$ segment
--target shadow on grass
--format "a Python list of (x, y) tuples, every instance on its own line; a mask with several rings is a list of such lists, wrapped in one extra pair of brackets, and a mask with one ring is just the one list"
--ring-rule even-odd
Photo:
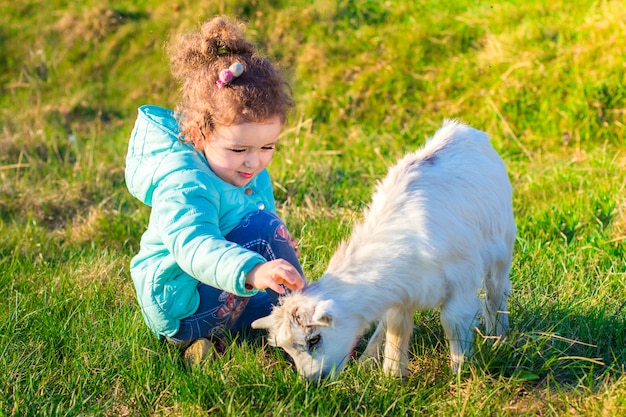
[[(582, 315), (578, 309), (559, 308), (552, 305), (545, 305), (531, 308), (513, 309), (511, 319), (512, 324), (508, 337), (504, 340), (485, 335), (480, 328), (476, 334), (475, 352), (469, 363), (480, 373), (539, 385), (549, 380), (565, 386), (576, 385), (587, 379), (591, 386), (603, 376), (618, 376), (623, 374), (626, 363), (626, 322), (623, 314), (600, 309), (589, 309)], [(409, 359), (414, 364), (425, 364), (429, 366), (445, 366), (448, 374), (449, 348), (437, 313), (423, 313), (418, 316), (410, 349), (413, 356)], [(419, 357), (425, 355), (433, 357), (434, 363)], [(623, 305), (614, 311), (623, 311)]]
[[(480, 327), (476, 333), (475, 352), (469, 363), (478, 373), (537, 385), (543, 384), (549, 380), (562, 386), (574, 386), (585, 381), (592, 387), (606, 376), (618, 376), (623, 374), (626, 366), (626, 324), (623, 314), (612, 313), (607, 310), (591, 309), (582, 314), (577, 310), (546, 305), (513, 310), (511, 320), (512, 324), (508, 337), (504, 340), (486, 335)], [(409, 373), (434, 373), (443, 378), (450, 378), (449, 357), (449, 346), (439, 321), (438, 312), (416, 313), (414, 332), (410, 346)], [(359, 347), (360, 352), (364, 351), (366, 344), (366, 340)], [(621, 311), (623, 306), (615, 310)]]
[[(544, 381), (549, 377), (557, 382), (565, 384), (575, 384), (586, 378), (594, 379), (603, 374), (623, 374), (626, 361), (626, 324), (623, 314), (611, 312), (608, 307), (589, 309), (581, 313), (579, 306), (566, 307), (561, 306), (554, 304), (521, 309), (512, 316), (513, 326), (507, 341), (484, 357), (489, 368), (494, 364), (501, 370), (502, 375)], [(614, 311), (622, 311), (623, 306)]]

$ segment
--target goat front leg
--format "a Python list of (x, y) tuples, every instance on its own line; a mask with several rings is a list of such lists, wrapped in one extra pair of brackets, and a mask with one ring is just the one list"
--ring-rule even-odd
[(387, 311), (385, 320), (387, 329), (384, 351), (383, 371), (390, 376), (403, 377), (408, 376), (408, 352), (409, 342), (413, 332), (413, 310), (409, 310), (393, 307)]
[(384, 335), (386, 328), (385, 320), (381, 319), (378, 324), (374, 332), (369, 340), (366, 348), (360, 357), (358, 361), (365, 361), (371, 359), (377, 361), (379, 360), (384, 340)]

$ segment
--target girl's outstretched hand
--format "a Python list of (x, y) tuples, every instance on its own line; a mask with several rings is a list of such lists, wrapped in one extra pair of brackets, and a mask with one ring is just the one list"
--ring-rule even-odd
[(303, 289), (305, 284), (304, 279), (292, 264), (283, 259), (277, 259), (275, 260), (257, 264), (253, 269), (249, 271), (246, 277), (246, 283), (260, 290), (271, 289), (279, 294), (284, 294), (285, 290), (281, 284), (293, 291)]

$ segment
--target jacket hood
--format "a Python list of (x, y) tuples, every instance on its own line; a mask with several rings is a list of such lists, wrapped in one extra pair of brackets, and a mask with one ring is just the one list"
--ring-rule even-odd
[(148, 206), (152, 206), (152, 195), (159, 182), (182, 166), (205, 166), (209, 170), (203, 155), (192, 146), (179, 140), (179, 134), (180, 130), (173, 111), (158, 106), (146, 105), (138, 108), (138, 117), (132, 132), (126, 159), (125, 180), (130, 193)]

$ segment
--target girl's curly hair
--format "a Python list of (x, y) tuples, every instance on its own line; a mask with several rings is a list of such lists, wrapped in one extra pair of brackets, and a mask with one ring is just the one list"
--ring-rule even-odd
[[(215, 126), (227, 126), (245, 123), (264, 122), (278, 116), (284, 124), (288, 112), (294, 105), (289, 85), (270, 61), (259, 55), (256, 47), (244, 38), (242, 25), (228, 20), (223, 17), (216, 17), (204, 23), (199, 33), (190, 33), (181, 35), (172, 43), (168, 45), (171, 71), (176, 80), (180, 83), (182, 95), (181, 101), (176, 106), (177, 117), (181, 131), (181, 139), (190, 142), (198, 147), (205, 138), (213, 132)], [(218, 88), (216, 84), (221, 70), (228, 68), (235, 62), (241, 63), (244, 69), (243, 73), (223, 88)]]

